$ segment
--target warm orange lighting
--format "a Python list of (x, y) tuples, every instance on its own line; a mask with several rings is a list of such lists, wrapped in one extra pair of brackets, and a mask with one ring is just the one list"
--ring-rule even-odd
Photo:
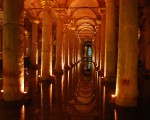
[(100, 77), (103, 78), (105, 77)]
[(24, 92), (24, 75), (22, 75), (20, 79), (21, 84), (20, 82), (21, 86), (20, 88), (22, 93)]
[(21, 108), (21, 120), (25, 120), (25, 106), (24, 104)]
[(111, 97), (111, 102), (114, 103), (115, 101), (116, 95), (112, 94)]
[(1, 90), (2, 94), (4, 91), (5, 90)]
[(50, 89), (49, 87), (50, 91), (50, 108), (52, 108), (52, 107), (53, 97), (52, 99), (53, 93), (52, 89), (53, 87), (51, 83), (50, 85)]
[(114, 98), (117, 96), (113, 94), (111, 95), (113, 99)]
[(27, 91), (24, 91), (24, 94), (27, 94)]

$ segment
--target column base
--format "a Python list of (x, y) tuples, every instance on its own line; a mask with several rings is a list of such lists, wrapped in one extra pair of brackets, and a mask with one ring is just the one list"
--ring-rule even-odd
[(54, 77), (52, 76), (43, 76), (45, 77), (40, 77), (39, 79), (39, 83), (48, 83), (46, 84), (50, 83), (54, 83)]
[(67, 70), (71, 68), (71, 66), (64, 66), (64, 69)]
[(34, 64), (30, 64), (28, 68), (33, 70), (37, 70), (41, 67), (37, 64), (33, 65)]
[(58, 74), (63, 74), (63, 70), (62, 69), (60, 70), (55, 70), (55, 72), (53, 73)]
[(117, 106), (124, 107), (136, 107), (137, 105), (137, 99), (135, 98), (136, 99), (132, 99), (124, 98), (116, 97), (115, 99), (115, 103)]
[(4, 101), (3, 99), (1, 100), (0, 101), (0, 106), (8, 106), (17, 107), (15, 106), (19, 107), (20, 105), (20, 107), (27, 102), (29, 101), (25, 99), (24, 99), (16, 101)]

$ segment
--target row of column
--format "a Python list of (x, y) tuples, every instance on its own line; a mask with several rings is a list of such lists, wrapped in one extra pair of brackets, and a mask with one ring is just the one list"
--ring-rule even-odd
[[(38, 27), (39, 21), (35, 20), (32, 21), (32, 39), (30, 40), (26, 40), (30, 38), (29, 37), (28, 34), (26, 38), (25, 39), (24, 33), (24, 29), (23, 25), (24, 21), (24, 3), (19, 0), (15, 0), (12, 5), (8, 0), (4, 1), (4, 15), (3, 38), (3, 92), (3, 97), (4, 101), (15, 101), (23, 99), (24, 89), (24, 57), (25, 49), (24, 51), (25, 44), (29, 44), (29, 58), (32, 66), (34, 67), (38, 65), (38, 39), (39, 41), (38, 34)], [(72, 30), (68, 29), (64, 30), (65, 25), (60, 17), (57, 17), (57, 26), (56, 31), (57, 29), (56, 40), (56, 57), (55, 72), (58, 73), (62, 72), (63, 67), (65, 66), (65, 70), (66, 69), (73, 65), (77, 63), (80, 58), (81, 54), (80, 49), (81, 51), (81, 46), (79, 46), (79, 41)], [(42, 28), (42, 33), (41, 66), (41, 80), (45, 80), (52, 79), (53, 71), (52, 60), (53, 62), (53, 53), (54, 53), (53, 49), (54, 45), (52, 33), (52, 9), (49, 4), (51, 3), (48, 1), (43, 1), (42, 3), (43, 7)], [(16, 5), (20, 5), (19, 7)], [(17, 8), (17, 10), (15, 9), (13, 8)], [(23, 41), (25, 40), (26, 42)]]
[[(115, 82), (116, 80), (116, 95), (115, 102), (117, 105), (129, 107), (138, 105), (137, 104), (137, 98), (138, 94), (137, 85), (137, 79), (138, 51), (138, 9), (138, 5), (137, 1), (133, 1), (129, 0), (119, 2), (119, 28), (118, 41), (116, 34), (117, 34), (116, 21), (116, 12), (115, 1), (113, 0), (107, 0), (106, 3), (106, 14), (102, 14), (101, 17), (101, 26), (98, 28), (101, 29), (101, 35), (99, 38), (100, 43), (96, 42), (100, 45), (100, 49), (97, 51), (96, 46), (94, 46), (95, 51), (94, 52), (94, 62), (95, 62), (100, 65), (99, 68), (101, 75), (104, 75), (104, 81), (109, 82)], [(149, 7), (147, 7), (146, 25), (145, 56), (145, 69), (149, 74), (150, 68), (150, 56), (149, 37), (150, 39), (149, 30), (149, 22)], [(99, 57), (98, 52), (100, 52), (100, 56)]]

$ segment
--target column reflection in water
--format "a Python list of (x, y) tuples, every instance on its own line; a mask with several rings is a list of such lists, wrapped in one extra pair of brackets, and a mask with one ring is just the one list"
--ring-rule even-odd
[(62, 104), (62, 108), (64, 107), (64, 103), (65, 97), (64, 96), (65, 90), (64, 92), (65, 87), (64, 89), (65, 81), (65, 75), (63, 73), (61, 83), (61, 94)]
[(107, 85), (103, 85), (103, 120), (112, 120), (110, 119), (114, 118), (114, 113), (112, 105), (110, 101), (111, 99), (111, 94), (114, 94), (114, 90), (115, 92), (114, 88), (115, 88), (114, 85), (116, 84), (105, 84)]
[(25, 105), (22, 105), (21, 110), (21, 116), (20, 120), (25, 120)]
[(124, 107), (119, 107), (119, 106), (115, 108), (114, 111), (114, 120), (147, 120), (149, 119), (142, 117), (144, 118), (139, 118), (141, 117), (137, 115), (139, 115), (137, 111), (137, 108), (135, 107), (131, 108), (133, 107), (129, 108), (125, 107), (127, 108)]
[(65, 71), (64, 74), (64, 90), (63, 88), (64, 96), (64, 103), (63, 101), (64, 106), (64, 110), (67, 111), (68, 111), (69, 107), (68, 105), (69, 101), (69, 71)]
[(38, 70), (30, 69), (28, 69), (29, 73), (29, 78), (28, 83), (29, 81), (28, 85), (29, 83), (29, 91), (28, 91), (30, 95), (33, 94), (34, 94), (34, 92), (38, 90)]
[(61, 96), (62, 90), (62, 83), (61, 85), (62, 81), (62, 75), (61, 74), (57, 74), (56, 76), (55, 74), (55, 94), (54, 92), (55, 97), (55, 101), (54, 101), (56, 106), (54, 107), (56, 107), (56, 111), (60, 111), (62, 107), (62, 94)]
[(11, 104), (11, 108), (9, 105), (4, 105), (4, 107), (1, 103), (0, 108), (0, 120), (26, 120), (24, 118), (25, 114), (24, 111), (24, 107), (21, 106), (23, 105), (15, 105)]
[(42, 116), (42, 120), (49, 120), (50, 118), (50, 102), (51, 104), (50, 99), (50, 89), (51, 81), (47, 80), (43, 80), (43, 82), (42, 80), (40, 86), (41, 84), (41, 106)]
[(77, 77), (77, 66), (74, 67), (74, 72), (73, 83), (74, 87), (73, 85), (73, 91), (75, 91), (78, 80)]
[(69, 71), (69, 100), (73, 99), (73, 94), (72, 96), (73, 90), (72, 87), (73, 89), (73, 84), (72, 73), (73, 73), (71, 68)]

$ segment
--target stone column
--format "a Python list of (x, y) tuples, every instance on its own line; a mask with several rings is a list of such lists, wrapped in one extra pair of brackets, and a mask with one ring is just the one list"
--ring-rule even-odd
[(52, 107), (50, 105), (52, 101), (50, 100), (51, 98), (50, 97), (52, 96), (50, 90), (51, 82), (49, 81), (43, 80), (43, 82), (42, 80), (40, 84), (41, 90), (41, 111), (42, 115), (41, 113), (42, 117), (41, 115), (42, 119), (43, 120), (49, 120), (50, 118), (50, 109), (51, 111), (50, 107)]
[(52, 77), (52, 56), (53, 58), (52, 53), (53, 42), (52, 39), (52, 9), (48, 6), (50, 6), (50, 4), (48, 0), (47, 1), (43, 1), (42, 3), (43, 7), (43, 11), (42, 24), (42, 42), (41, 57), (41, 76), (42, 78), (40, 79), (46, 79), (50, 77), (51, 75)]
[(118, 55), (117, 74), (116, 93), (115, 103), (120, 106), (129, 107), (136, 106), (137, 104), (137, 62), (138, 54), (137, 56), (138, 40), (138, 24), (137, 5), (137, 1), (133, 0), (121, 0), (119, 6), (120, 6), (119, 13), (119, 31), (118, 50)]
[(72, 65), (76, 64), (75, 63), (75, 58), (74, 60), (75, 56), (75, 42), (74, 44), (75, 40), (75, 37), (74, 32), (75, 31), (71, 30), (71, 47), (72, 51), (71, 54), (72, 58), (71, 56), (72, 60)]
[(69, 30), (69, 34), (70, 32), (69, 37), (69, 64), (71, 67), (73, 63), (72, 62), (72, 32), (73, 31)]
[[(24, 85), (24, 56), (23, 45), (23, 41), (24, 35), (23, 37), (24, 32), (23, 27), (23, 19), (24, 11), (23, 13), (24, 6), (24, 2), (23, 2), (20, 0), (12, 0), (12, 2), (9, 1), (11, 0), (5, 0), (4, 3), (4, 15), (3, 34), (3, 91), (4, 89), (3, 97), (4, 101), (17, 101), (23, 99)], [(19, 4), (19, 8), (18, 6)]]
[(36, 65), (38, 65), (38, 25), (40, 21), (38, 20), (31, 20), (32, 24), (32, 36), (31, 49), (31, 53), (30, 60), (31, 64), (35, 69)]
[(71, 57), (70, 56), (70, 43), (71, 45), (70, 40), (70, 29), (68, 29), (68, 65), (69, 69), (71, 66), (70, 61)]
[(101, 17), (101, 39), (100, 52), (100, 71), (103, 75), (104, 70), (104, 66), (105, 56), (105, 27), (106, 23), (105, 25), (106, 21), (106, 17), (104, 13)]
[(79, 44), (79, 40), (77, 36), (76, 37), (76, 43), (75, 41), (76, 45), (76, 64), (78, 61), (78, 56)]
[(116, 57), (117, 59), (116, 54), (116, 38), (115, 34), (116, 29), (114, 28), (116, 28), (115, 21), (115, 1), (113, 0), (106, 0), (106, 31), (105, 35), (106, 39), (104, 40), (106, 40), (105, 45), (105, 54), (104, 75), (106, 81), (109, 82), (115, 81), (116, 71)]
[(67, 69), (68, 67), (68, 52), (69, 54), (68, 49), (68, 45), (69, 45), (68, 41), (69, 43), (68, 38), (68, 30), (69, 29), (65, 28), (65, 36), (64, 41), (65, 49), (64, 47), (65, 51), (65, 55), (64, 53), (65, 57), (65, 63), (64, 68)]
[(63, 39), (63, 20), (61, 18), (61, 13), (58, 13), (57, 20), (57, 26), (56, 30), (57, 28), (56, 39), (56, 59), (55, 72), (58, 73), (62, 73), (63, 72), (62, 69), (62, 58), (63, 60), (62, 53), (62, 47), (63, 43), (62, 45), (63, 41), (62, 43)]
[(147, 3), (146, 18), (146, 33), (145, 48), (145, 65), (146, 75), (150, 76), (150, 2)]
[(96, 53), (95, 46), (95, 38), (93, 38), (92, 43), (92, 60), (95, 64), (96, 60), (96, 58), (95, 53), (96, 55), (95, 51)]
[(77, 61), (78, 63), (81, 59), (81, 40), (79, 34), (77, 36), (77, 42), (78, 40), (77, 47), (78, 47), (77, 50)]
[(97, 40), (96, 45), (96, 68), (98, 71), (100, 64), (99, 66), (100, 61), (99, 63), (100, 59), (100, 39), (101, 41), (100, 34), (101, 28), (99, 24), (99, 27), (97, 31), (96, 38), (97, 39), (96, 42)]
[(28, 50), (29, 38), (29, 34), (27, 30), (25, 30), (24, 33), (24, 56), (27, 57), (28, 57)]

